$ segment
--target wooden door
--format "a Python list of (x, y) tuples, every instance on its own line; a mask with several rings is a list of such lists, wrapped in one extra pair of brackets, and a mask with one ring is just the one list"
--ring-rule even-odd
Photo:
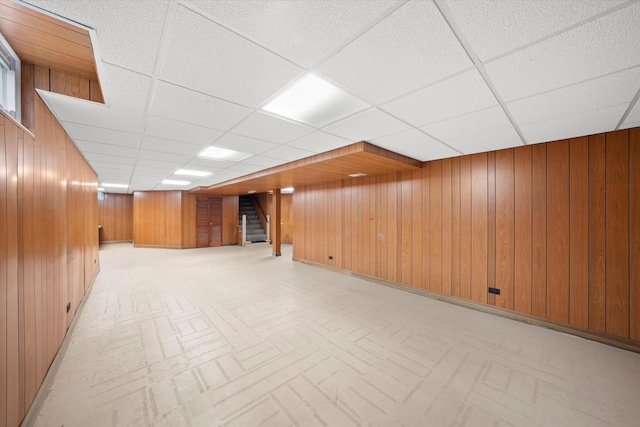
[(222, 243), (222, 200), (218, 198), (197, 197), (196, 202), (196, 247), (201, 248), (201, 247), (220, 246)]

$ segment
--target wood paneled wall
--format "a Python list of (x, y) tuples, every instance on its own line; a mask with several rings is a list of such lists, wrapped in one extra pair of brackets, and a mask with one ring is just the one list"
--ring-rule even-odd
[(239, 243), (240, 238), (238, 229), (239, 209), (239, 196), (227, 196), (222, 198), (222, 245), (234, 245)]
[[(281, 243), (292, 244), (293, 242), (293, 194), (285, 194), (281, 194)], [(263, 211), (272, 218), (274, 218), (273, 203), (273, 194), (261, 193), (255, 196), (258, 203)], [(275, 233), (275, 225), (272, 220), (270, 234)]]
[(127, 194), (105, 193), (103, 200), (98, 200), (99, 218), (99, 222), (101, 226), (100, 233), (100, 242), (129, 241), (133, 240), (133, 195)]
[(32, 79), (23, 91), (32, 93), (30, 114), (35, 137), (8, 117), (0, 113), (0, 351), (0, 426), (17, 426), (26, 414), (62, 342), (77, 309), (99, 269), (98, 240), (97, 176), (34, 90), (35, 86), (47, 90), (50, 83), (48, 79)]
[[(359, 178), (297, 188), (293, 200), (294, 258), (324, 264), (378, 278), (421, 288), (640, 342), (640, 263), (636, 262), (640, 257), (640, 128), (429, 162), (419, 171)], [(488, 287), (500, 288), (500, 295), (488, 294)]]

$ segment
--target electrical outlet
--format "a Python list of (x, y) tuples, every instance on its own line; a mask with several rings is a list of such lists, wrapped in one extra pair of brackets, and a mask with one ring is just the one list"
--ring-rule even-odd
[(500, 295), (500, 289), (498, 288), (489, 287), (488, 290), (489, 293), (491, 294)]
[(333, 256), (329, 255), (328, 259), (331, 260), (333, 260)]

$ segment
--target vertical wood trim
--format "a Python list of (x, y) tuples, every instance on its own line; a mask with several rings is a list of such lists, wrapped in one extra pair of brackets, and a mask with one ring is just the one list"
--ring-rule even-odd
[(471, 197), (472, 201), (471, 260), (471, 299), (477, 302), (488, 303), (487, 294), (488, 290), (487, 281), (488, 274), (487, 265), (488, 225), (488, 212), (487, 205), (488, 201), (487, 186), (488, 174), (487, 170), (488, 164), (488, 157), (486, 153), (476, 154), (471, 156)]
[[(487, 152), (487, 286), (496, 287), (496, 151)], [(487, 294), (487, 302), (493, 306), (496, 302), (496, 294)]]
[(606, 333), (619, 336), (629, 337), (629, 219), (629, 157), (628, 130), (606, 133), (606, 181), (605, 185), (606, 203)]
[(605, 138), (603, 134), (589, 136), (589, 271), (589, 328), (601, 332), (605, 332), (605, 291), (605, 249), (606, 221), (605, 198)]
[(547, 161), (546, 144), (534, 144), (532, 147), (532, 216), (533, 220), (532, 249), (532, 314), (541, 317), (546, 317), (547, 311), (546, 303), (547, 287), (547, 198), (546, 189), (547, 191)]
[(569, 251), (570, 255), (570, 316), (569, 320), (572, 325), (588, 328), (588, 317), (589, 295), (588, 290), (589, 246), (589, 207), (588, 200), (589, 196), (588, 137), (583, 137), (570, 140), (570, 211), (569, 215), (570, 235)]
[(515, 195), (514, 193), (515, 213), (515, 267), (514, 290), (514, 310), (522, 313), (531, 314), (532, 270), (532, 157), (531, 146), (514, 148), (515, 175), (514, 179)]
[(441, 180), (442, 188), (441, 192), (442, 204), (441, 218), (442, 230), (442, 265), (441, 269), (442, 281), (442, 293), (448, 295), (452, 295), (452, 264), (451, 259), (452, 255), (452, 169), (451, 158), (442, 159), (442, 176)]
[(442, 160), (432, 161), (430, 167), (429, 181), (430, 189), (429, 218), (430, 267), (429, 288), (432, 292), (442, 293), (442, 261), (443, 257), (442, 250)]
[(451, 266), (451, 295), (461, 297), (461, 274), (460, 267), (461, 245), (461, 193), (460, 182), (461, 178), (460, 169), (460, 157), (451, 158), (451, 258), (450, 262)]
[(460, 296), (465, 299), (471, 299), (471, 242), (472, 220), (471, 177), (471, 156), (464, 156), (460, 158), (460, 261)]
[(547, 253), (548, 260), (547, 269), (547, 318), (568, 324), (569, 318), (569, 142), (565, 140), (547, 144)]
[(411, 217), (413, 231), (412, 236), (413, 245), (412, 248), (412, 262), (413, 266), (412, 271), (412, 285), (418, 287), (422, 286), (422, 270), (421, 266), (423, 261), (422, 255), (423, 255), (422, 237), (423, 233), (422, 212), (423, 189), (421, 176), (423, 170), (417, 170), (412, 172), (412, 219)]
[(496, 151), (495, 163), (496, 169), (496, 201), (495, 205), (496, 215), (495, 238), (496, 250), (496, 287), (501, 290), (501, 294), (495, 296), (495, 305), (509, 309), (514, 309), (515, 228), (514, 193), (515, 178), (514, 173), (514, 149)]
[(630, 339), (640, 342), (640, 233), (640, 128), (634, 128), (629, 130), (629, 160), (629, 174), (630, 184), (629, 193), (630, 197), (629, 214), (629, 223), (630, 227), (629, 238), (629, 258), (630, 262), (629, 291), (629, 303), (630, 315), (629, 319), (630, 331)]
[(430, 217), (430, 173), (431, 163), (427, 163), (423, 165), (422, 172), (422, 227), (423, 231), (422, 238), (422, 261), (421, 265), (422, 269), (422, 288), (429, 289), (430, 277), (431, 252), (430, 249), (430, 227), (429, 223)]
[(408, 285), (412, 285), (412, 274), (414, 269), (413, 262), (412, 251), (414, 239), (414, 235), (412, 215), (413, 217), (413, 205), (414, 201), (412, 197), (413, 187), (412, 171), (400, 172), (401, 180), (400, 179), (401, 188), (401, 230), (400, 239), (401, 249), (399, 270), (401, 283)]
[(272, 242), (272, 254), (275, 256), (281, 256), (281, 189), (273, 189), (273, 195), (274, 209), (273, 207), (274, 214), (275, 228), (275, 232), (273, 236), (271, 236)]

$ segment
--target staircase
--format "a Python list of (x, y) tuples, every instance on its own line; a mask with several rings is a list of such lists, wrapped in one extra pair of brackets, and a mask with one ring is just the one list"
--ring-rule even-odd
[(257, 242), (264, 242), (268, 239), (266, 233), (258, 216), (253, 207), (250, 197), (246, 196), (241, 196), (239, 199), (239, 225), (240, 234), (242, 231), (242, 215), (246, 215), (247, 219), (246, 232), (246, 241), (254, 243)]

